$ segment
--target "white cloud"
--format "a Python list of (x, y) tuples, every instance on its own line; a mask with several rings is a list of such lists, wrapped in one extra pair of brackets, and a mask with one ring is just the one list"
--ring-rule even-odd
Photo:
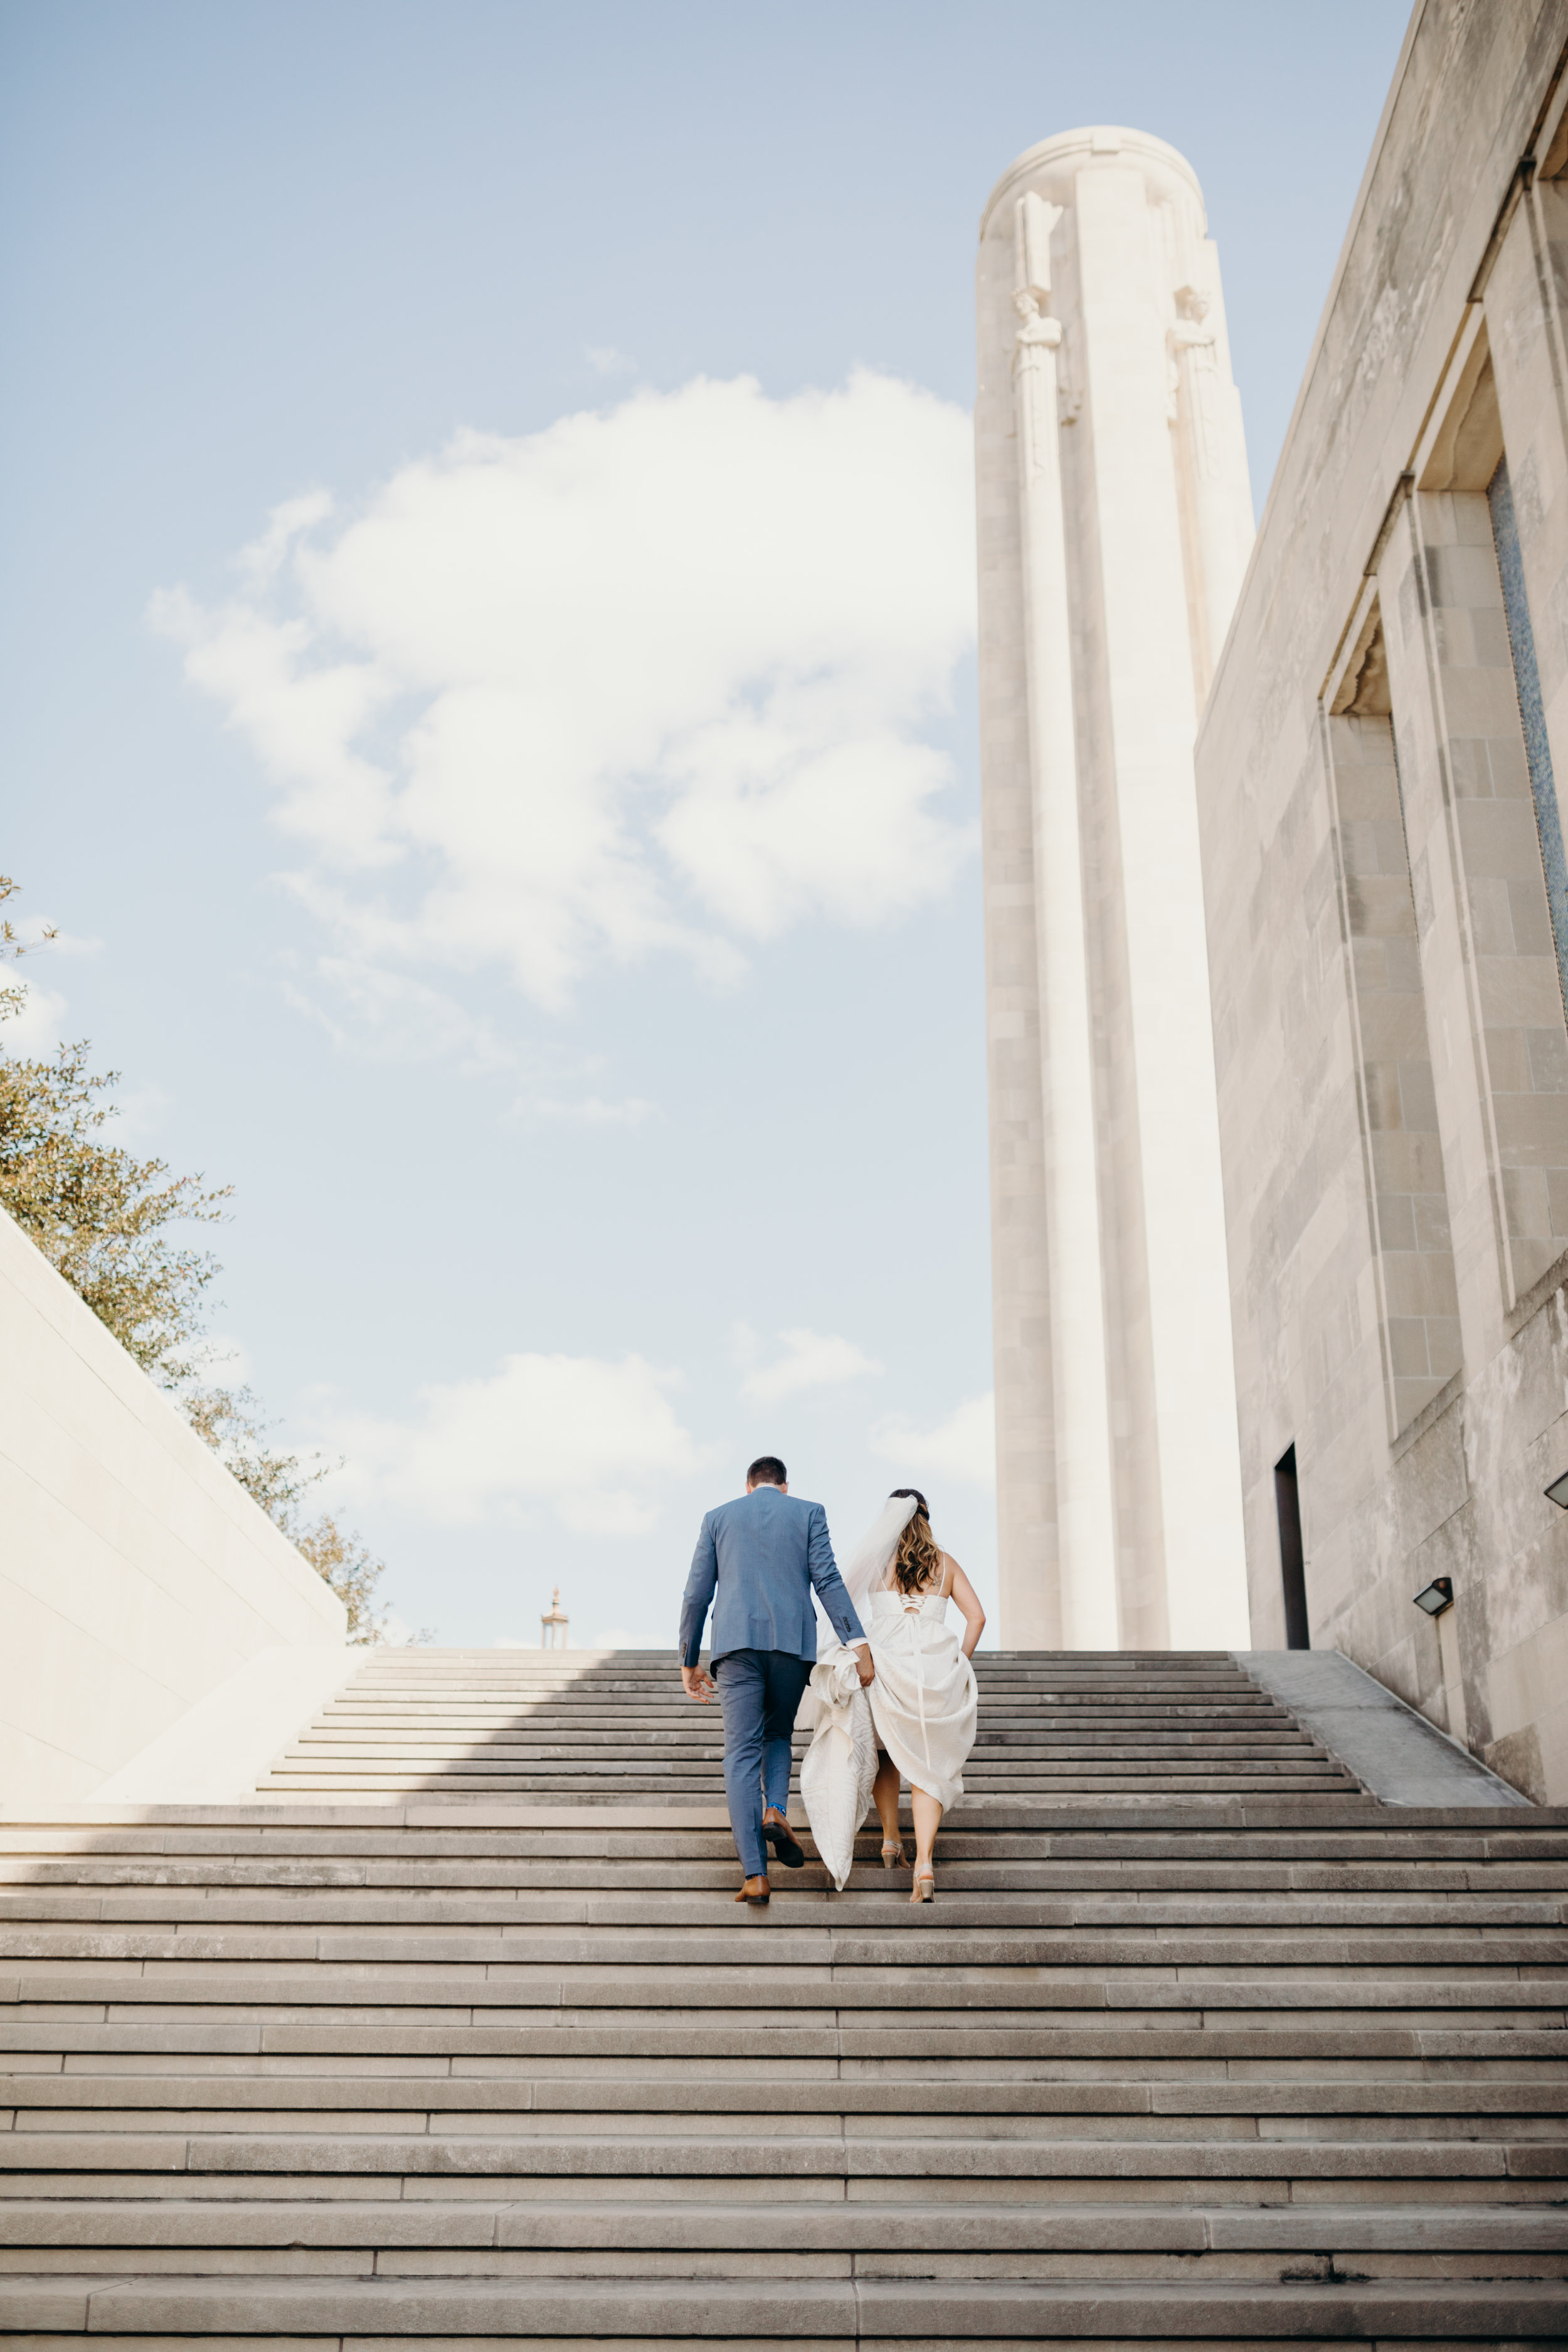
[(837, 1384), (881, 1370), (882, 1367), (847, 1339), (796, 1328), (779, 1333), (784, 1351), (775, 1363), (749, 1373), (742, 1383), (743, 1395), (765, 1404), (812, 1389)]
[(326, 490), (317, 490), (284, 502), (272, 510), (265, 531), (237, 555), (237, 564), (255, 588), (265, 587), (275, 579), (295, 541), (331, 516), (334, 501)]
[(62, 1037), (67, 1002), (65, 996), (8, 969), (0, 970), (0, 985), (22, 991), (20, 1003), (0, 1022), (0, 1048), (13, 1055), (28, 1058), (44, 1058), (51, 1055)]
[(17, 938), (29, 948), (45, 947), (51, 957), (93, 957), (102, 952), (105, 942), (100, 939), (87, 935), (70, 933), (49, 922), (46, 916), (13, 918), (12, 928)]
[(971, 454), (963, 413), (914, 386), (862, 372), (839, 391), (771, 401), (753, 381), (696, 382), (513, 439), (468, 434), (395, 475), (356, 517), (335, 521), (324, 491), (288, 502), (243, 557), (241, 593), (208, 610), (177, 589), (154, 600), (153, 622), (184, 645), (186, 673), (253, 746), (276, 787), (278, 817), (311, 859), (297, 887), (349, 964), (465, 972), (499, 966), (537, 1001), (558, 1004), (594, 964), (672, 950), (721, 978), (739, 969), (738, 947), (810, 919), (876, 925), (940, 895), (971, 837), (940, 805), (951, 767), (927, 738), (973, 633)]
[(678, 1377), (631, 1355), (616, 1363), (591, 1358), (520, 1354), (507, 1357), (490, 1377), (421, 1390), (418, 1416), (404, 1422), (355, 1412), (330, 1419), (323, 1442), (347, 1457), (343, 1483), (350, 1494), (389, 1497), (438, 1524), (463, 1525), (544, 1507), (575, 1532), (635, 1536), (653, 1526), (666, 1487), (699, 1465), (699, 1453), (666, 1393)]
[(584, 347), (584, 355), (591, 368), (596, 373), (606, 376), (636, 373), (637, 363), (613, 345)]
[(340, 1047), (374, 1060), (439, 1061), (466, 1074), (513, 1066), (516, 1057), (486, 1021), (477, 1016), (448, 992), (433, 986), (412, 974), (353, 954), (321, 957), (306, 980), (284, 979), (283, 995), (296, 1009), (323, 1027)]
[[(0, 989), (21, 991), (20, 1002), (0, 1025), (0, 1047), (18, 1056), (39, 1058), (49, 1056), (63, 1037), (68, 1005), (67, 997), (39, 980), (31, 961), (23, 969), (8, 960), (0, 966)], [(50, 924), (47, 916), (11, 916), (11, 929), (26, 950), (43, 949), (49, 957), (89, 957), (100, 953), (104, 943), (97, 938), (68, 933)]]
[[(0, 1020), (0, 1052), (25, 1058), (48, 1060), (67, 1036), (70, 1003), (63, 993), (41, 982), (31, 971), (0, 964), (0, 988), (20, 990), (20, 1003)], [(122, 1148), (156, 1150), (170, 1101), (165, 1092), (155, 1085), (127, 1088), (121, 1085), (100, 1101), (113, 1121), (105, 1141)], [(50, 931), (40, 919), (13, 926), (24, 939), (47, 945), (49, 953), (89, 958), (101, 952), (104, 942), (96, 939)]]
[(926, 1432), (893, 1416), (880, 1423), (873, 1433), (874, 1448), (883, 1458), (900, 1464), (911, 1484), (935, 1474), (985, 1486), (994, 1486), (995, 1475), (995, 1423), (994, 1394), (988, 1393), (960, 1405), (951, 1415)]

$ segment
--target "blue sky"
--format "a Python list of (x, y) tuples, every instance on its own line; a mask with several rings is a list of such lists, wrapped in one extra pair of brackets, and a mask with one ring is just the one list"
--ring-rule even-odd
[(1261, 5), (607, 5), (15, 0), (0, 7), (5, 632), (1, 863), (65, 937), (37, 973), (30, 1034), (85, 1034), (125, 1075), (126, 1140), (237, 1187), (214, 1322), (288, 1436), (348, 1458), (332, 1491), (385, 1558), (399, 1614), (452, 1642), (531, 1639), (558, 1583), (574, 1637), (669, 1641), (697, 1520), (760, 1449), (781, 1450), (847, 1549), (890, 1484), (926, 1485), (940, 1534), (994, 1593), (984, 1413), (991, 1371), (968, 459), (973, 231), (988, 188), (1019, 149), (1077, 122), (1121, 121), (1171, 140), (1198, 170), (1217, 242), (1260, 509), (1404, 30), (1404, 6), (1321, 0), (1305, 42), (1297, 11)]

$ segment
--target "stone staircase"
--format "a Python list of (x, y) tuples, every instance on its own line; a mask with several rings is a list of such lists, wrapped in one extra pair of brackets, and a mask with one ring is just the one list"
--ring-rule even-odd
[(736, 1910), (714, 1714), (685, 1703), (668, 1655), (377, 1653), (245, 1805), (123, 1810), (0, 1825), (0, 2330), (26, 2347), (79, 2334), (149, 2351), (247, 2341), (275, 2352), (571, 2345), (805, 2347), (1066, 2345), (1517, 2345), (1568, 2342), (1568, 2152), (1563, 2126), (1568, 1813), (1381, 1806), (1224, 1655), (983, 1655), (981, 1744), (938, 1857), (938, 1903), (911, 1910), (907, 1871), (885, 1878), (869, 1832), (849, 1890), (833, 1895), (817, 1865), (775, 1877), (768, 1912)]
[[(444, 1798), (505, 1795), (542, 1802), (624, 1802), (627, 1795), (723, 1804), (721, 1711), (688, 1702), (668, 1655), (401, 1650), (378, 1652), (262, 1783), (266, 1794), (375, 1796), (438, 1790)], [(967, 1794), (1049, 1799), (1059, 1792), (1107, 1794), (1355, 1793), (1355, 1781), (1321, 1751), (1286, 1712), (1225, 1657), (1173, 1653), (1042, 1655), (990, 1653), (975, 1661), (982, 1691), (978, 1739), (964, 1778)]]

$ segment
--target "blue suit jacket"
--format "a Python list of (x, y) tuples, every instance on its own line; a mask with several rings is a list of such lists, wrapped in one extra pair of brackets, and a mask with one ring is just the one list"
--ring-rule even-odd
[(834, 1630), (844, 1643), (861, 1642), (866, 1638), (834, 1559), (823, 1507), (766, 1485), (707, 1514), (702, 1523), (683, 1598), (679, 1638), (681, 1661), (689, 1666), (699, 1663), (704, 1622), (712, 1603), (711, 1655), (715, 1660), (742, 1648), (779, 1651), (816, 1662), (818, 1643), (811, 1594), (815, 1587)]

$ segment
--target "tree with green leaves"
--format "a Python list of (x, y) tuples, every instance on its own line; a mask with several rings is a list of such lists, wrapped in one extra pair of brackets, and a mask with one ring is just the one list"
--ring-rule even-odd
[[(199, 1176), (174, 1179), (161, 1160), (140, 1160), (101, 1135), (115, 1111), (111, 1097), (119, 1072), (89, 1073), (86, 1040), (59, 1045), (51, 1058), (26, 1058), (0, 1048), (0, 1202), (143, 1369), (171, 1387), (190, 1377), (189, 1349), (200, 1331), (202, 1295), (218, 1269), (211, 1255), (173, 1243), (165, 1230), (172, 1225), (217, 1222), (232, 1188), (207, 1190)], [(0, 954), (12, 964), (28, 950), (8, 917), (0, 919)], [(0, 989), (0, 1021), (20, 1013), (26, 985), (14, 982)], [(15, 896), (16, 883), (0, 875), (0, 908)]]
[(346, 1605), (350, 1642), (369, 1645), (384, 1641), (387, 1612), (377, 1604), (376, 1588), (385, 1568), (356, 1534), (341, 1528), (334, 1515), (324, 1512), (307, 1521), (300, 1507), (310, 1489), (331, 1467), (268, 1444), (268, 1426), (251, 1390), (191, 1384), (179, 1391), (179, 1401), (193, 1427)]
[[(208, 1188), (203, 1176), (174, 1177), (161, 1159), (140, 1160), (106, 1138), (119, 1072), (91, 1072), (84, 1039), (40, 1058), (14, 1054), (0, 1040), (0, 1206), (5, 1208), (142, 1369), (169, 1391), (193, 1427), (346, 1604), (351, 1642), (371, 1643), (383, 1640), (385, 1617), (374, 1596), (385, 1565), (329, 1513), (308, 1522), (300, 1510), (306, 1495), (329, 1468), (271, 1446), (252, 1392), (209, 1384), (201, 1374), (201, 1344), (206, 1293), (219, 1267), (210, 1253), (191, 1247), (170, 1229), (223, 1221), (233, 1187)], [(5, 911), (20, 886), (0, 874), (0, 1024), (21, 1013), (26, 984), (2, 972), (54, 933), (27, 941)]]

